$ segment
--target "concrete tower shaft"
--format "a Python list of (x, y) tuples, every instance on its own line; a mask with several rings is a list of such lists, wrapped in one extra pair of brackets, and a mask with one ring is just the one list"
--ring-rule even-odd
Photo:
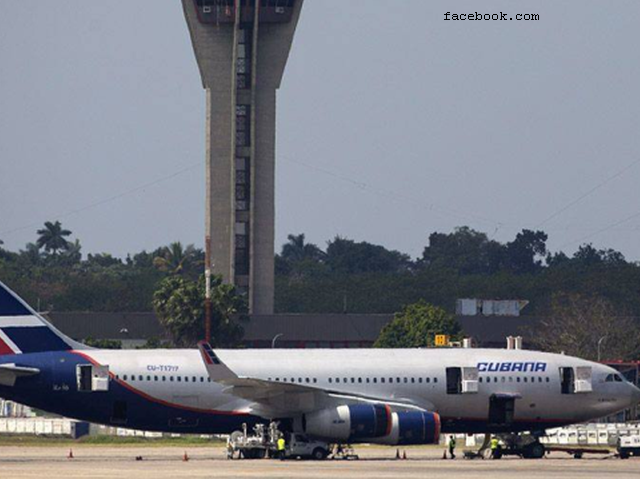
[(247, 293), (251, 314), (273, 314), (274, 292), (275, 181), (276, 91), (280, 86), (302, 6), (303, 0), (182, 0), (183, 6), (203, 84), (206, 91), (206, 203), (206, 229), (210, 266), (214, 272)]

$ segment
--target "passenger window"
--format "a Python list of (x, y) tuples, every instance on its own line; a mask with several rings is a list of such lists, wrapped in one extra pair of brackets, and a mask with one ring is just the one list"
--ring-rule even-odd
[(509, 377), (509, 382), (513, 382), (513, 377)]
[(355, 383), (355, 378), (352, 377), (351, 379), (351, 383)]
[(154, 381), (158, 382), (157, 381), (159, 380), (158, 376), (154, 376)]
[(193, 376), (195, 377), (192, 377), (192, 382), (197, 382), (197, 377)]
[(340, 378), (336, 378), (335, 382), (336, 380), (336, 383), (340, 383)]
[(408, 377), (407, 379), (405, 376), (404, 381), (405, 384), (408, 383)]
[(172, 376), (169, 377), (170, 382), (173, 382), (174, 381), (174, 377)]
[(430, 379), (428, 376), (426, 379), (426, 383), (430, 383)]
[(366, 378), (366, 383), (369, 384), (370, 382), (370, 378)]
[(516, 380), (519, 384), (521, 382), (521, 378), (519, 377), (517, 377)]
[(362, 378), (358, 378), (358, 383), (362, 383)]
[(503, 376), (501, 379), (501, 382), (504, 382), (502, 383), (506, 382), (506, 377)]
[(147, 376), (147, 381), (151, 381), (151, 376)]
[(373, 378), (373, 383), (377, 384), (377, 378)]
[(183, 381), (182, 380), (182, 379), (179, 375), (177, 378), (178, 383), (179, 382)]
[(483, 382), (483, 378), (481, 377), (479, 377), (479, 383), (482, 383)]
[(162, 380), (163, 382), (166, 381), (166, 376), (162, 376)]
[(528, 382), (527, 377), (524, 377), (523, 380), (525, 383)]
[(314, 384), (317, 383), (317, 378), (313, 378), (313, 382)]
[(411, 383), (415, 383), (415, 378), (412, 377), (411, 379)]
[(385, 383), (385, 379), (383, 376), (381, 379), (381, 383)]
[(332, 383), (332, 378), (328, 378), (328, 382), (331, 383)]
[(124, 381), (127, 381), (128, 377), (127, 375), (124, 375), (123, 378)]
[(418, 382), (421, 384), (423, 381), (422, 377), (420, 377), (419, 379), (418, 377)]
[(398, 377), (399, 378), (396, 378), (397, 383), (400, 383), (401, 381), (402, 380)]
[(438, 378), (434, 378), (433, 382), (436, 383), (438, 382)]
[(187, 382), (189, 382), (189, 378), (187, 375), (185, 378), (184, 376), (184, 381)]
[(389, 383), (393, 383), (393, 378), (389, 378)]

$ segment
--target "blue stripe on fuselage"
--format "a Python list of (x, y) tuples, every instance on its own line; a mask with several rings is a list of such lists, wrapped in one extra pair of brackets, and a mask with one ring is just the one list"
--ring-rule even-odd
[[(242, 428), (242, 424), (246, 423), (249, 428), (262, 421), (259, 417), (246, 414), (217, 413), (213, 411), (196, 411), (152, 401), (125, 387), (116, 380), (110, 381), (108, 392), (100, 392), (86, 393), (77, 391), (76, 365), (87, 364), (87, 360), (76, 354), (69, 352), (50, 352), (0, 357), (0, 363), (15, 363), (21, 366), (40, 368), (41, 374), (31, 377), (19, 378), (14, 387), (0, 387), (0, 396), (33, 407), (72, 418), (95, 423), (150, 431), (204, 434), (227, 434)], [(127, 423), (111, 421), (116, 400), (127, 403)]]

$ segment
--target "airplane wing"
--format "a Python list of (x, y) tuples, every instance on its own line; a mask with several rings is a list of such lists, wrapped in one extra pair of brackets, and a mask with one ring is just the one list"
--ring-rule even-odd
[(334, 391), (317, 386), (278, 382), (238, 375), (219, 359), (209, 344), (200, 342), (199, 348), (211, 380), (228, 387), (223, 392), (254, 402), (253, 412), (264, 417), (273, 418), (283, 414), (299, 414), (311, 412), (320, 409), (342, 405), (359, 404), (386, 405), (394, 411), (434, 411), (434, 406), (430, 403), (418, 404), (414, 401), (402, 399), (392, 399), (371, 397), (360, 395), (346, 394), (338, 391)]
[(0, 385), (5, 386), (13, 387), (15, 384), (17, 378), (21, 377), (25, 377), (35, 375), (40, 373), (40, 369), (33, 368), (16, 366), (16, 364), (6, 364), (0, 365)]

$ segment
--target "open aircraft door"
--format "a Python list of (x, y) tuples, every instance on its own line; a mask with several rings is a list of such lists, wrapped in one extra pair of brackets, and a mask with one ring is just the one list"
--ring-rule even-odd
[(87, 364), (85, 365), (77, 365), (76, 369), (77, 383), (77, 390), (81, 392), (104, 392), (109, 390), (109, 365), (97, 365)]
[(447, 394), (474, 394), (478, 393), (479, 372), (477, 367), (452, 367), (446, 369), (447, 389)]
[(561, 388), (562, 394), (579, 394), (590, 393), (593, 391), (592, 380), (592, 367), (586, 366), (581, 367), (564, 367), (560, 368)]

